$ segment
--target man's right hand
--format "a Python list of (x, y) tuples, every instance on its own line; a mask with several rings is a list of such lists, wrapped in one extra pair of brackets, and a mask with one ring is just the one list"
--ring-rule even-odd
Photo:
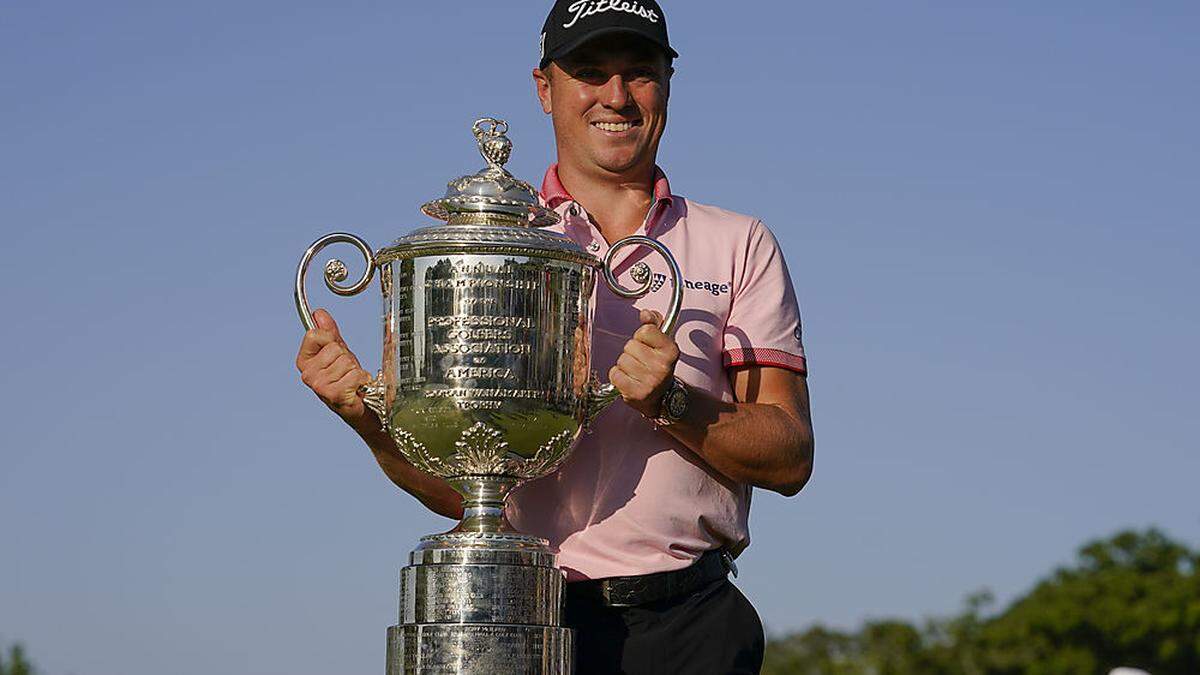
[(393, 439), (383, 428), (373, 412), (366, 407), (359, 392), (361, 386), (371, 381), (371, 375), (359, 365), (359, 361), (346, 345), (334, 320), (326, 310), (318, 310), (312, 314), (317, 327), (305, 333), (296, 361), (302, 380), (331, 409), (345, 420), (367, 443), (385, 474), (398, 486), (413, 495), (434, 512), (456, 520), (463, 515), (462, 497), (444, 481), (416, 468), (398, 452)]
[(360, 387), (371, 381), (371, 375), (361, 367), (358, 360), (341, 337), (337, 324), (327, 311), (319, 309), (312, 314), (317, 327), (304, 334), (296, 361), (303, 382), (331, 409), (357, 430), (370, 416), (359, 392)]

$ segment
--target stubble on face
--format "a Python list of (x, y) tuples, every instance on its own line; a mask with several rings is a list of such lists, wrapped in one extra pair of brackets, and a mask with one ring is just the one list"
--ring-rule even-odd
[(652, 174), (659, 143), (665, 129), (671, 69), (666, 55), (651, 43), (632, 35), (598, 36), (542, 70), (545, 82), (539, 81), (539, 92), (544, 108), (552, 114), (560, 163), (568, 163), (580, 172), (607, 177), (638, 177), (642, 174)]

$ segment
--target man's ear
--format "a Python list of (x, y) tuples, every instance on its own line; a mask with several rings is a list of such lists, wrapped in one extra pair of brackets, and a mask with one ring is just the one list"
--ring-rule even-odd
[(542, 107), (544, 114), (552, 114), (549, 74), (539, 68), (535, 68), (532, 73), (536, 88), (536, 92)]

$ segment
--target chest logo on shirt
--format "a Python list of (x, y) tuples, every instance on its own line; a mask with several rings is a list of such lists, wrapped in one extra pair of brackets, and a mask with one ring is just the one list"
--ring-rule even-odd
[[(686, 289), (707, 292), (714, 296), (730, 293), (731, 287), (731, 283), (727, 282), (721, 283), (703, 280), (691, 280), (684, 277), (683, 282)], [(666, 281), (666, 274), (654, 273), (652, 278), (651, 287), (651, 292), (656, 292), (664, 286)]]

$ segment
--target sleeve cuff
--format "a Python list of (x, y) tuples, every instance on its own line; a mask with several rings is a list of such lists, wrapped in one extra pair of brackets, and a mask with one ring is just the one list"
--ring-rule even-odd
[(806, 359), (802, 356), (779, 350), (759, 348), (736, 348), (723, 351), (724, 368), (743, 366), (759, 366), (778, 367), (793, 371), (803, 375), (807, 375)]

